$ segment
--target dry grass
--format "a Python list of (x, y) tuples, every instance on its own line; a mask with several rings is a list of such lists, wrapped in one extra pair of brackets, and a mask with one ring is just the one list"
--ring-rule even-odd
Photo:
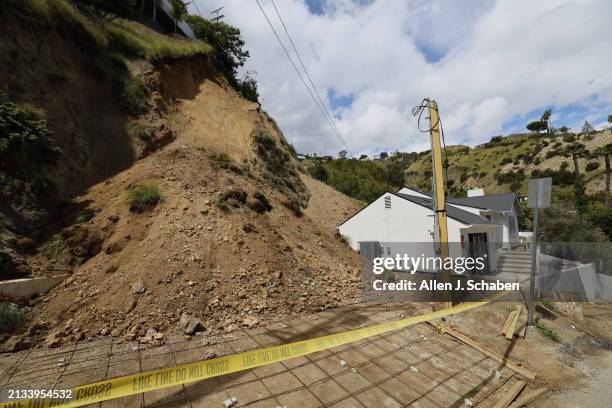
[(106, 31), (103, 26), (90, 20), (65, 0), (24, 0), (25, 9), (32, 13), (44, 18), (51, 26), (62, 29), (67, 29), (76, 35), (83, 35), (99, 48), (104, 49), (108, 47), (108, 40)]
[(111, 21), (87, 17), (65, 0), (24, 0), (26, 10), (45, 19), (52, 26), (70, 35), (75, 41), (95, 45), (99, 50), (116, 51), (128, 56), (145, 58), (153, 60), (167, 57), (171, 58), (198, 55), (207, 55), (213, 48), (204, 42), (174, 37), (158, 33), (136, 22), (118, 18)]
[(112, 46), (129, 55), (141, 57), (153, 60), (168, 57), (183, 57), (195, 55), (207, 55), (212, 49), (208, 44), (201, 42), (178, 38), (160, 34), (138, 23), (122, 19), (117, 19), (112, 22), (107, 24), (106, 29), (108, 33)]

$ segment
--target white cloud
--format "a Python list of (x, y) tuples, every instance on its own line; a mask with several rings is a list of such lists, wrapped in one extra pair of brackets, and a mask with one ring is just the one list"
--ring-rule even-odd
[[(373, 1), (327, 1), (324, 15), (312, 15), (302, 0), (274, 0), (323, 98), (332, 87), (337, 93), (354, 97), (352, 105), (334, 110), (340, 127), (353, 153), (427, 148), (427, 141), (419, 131), (410, 110), (426, 96), (435, 98), (439, 104), (446, 131), (447, 143), (480, 143), (501, 132), (522, 129), (522, 122), (503, 125), (517, 116), (521, 120), (534, 115), (533, 111), (552, 106), (554, 111), (568, 105), (585, 105), (588, 116), (598, 123), (612, 111), (612, 23), (612, 2), (607, 0), (497, 0), (458, 2), (450, 0), (420, 1), (377, 0)], [(244, 70), (256, 70), (264, 107), (276, 119), (288, 138), (303, 152), (338, 152), (341, 146), (304, 88), (270, 30), (255, 1), (225, 0), (223, 13), (227, 22), (240, 28), (252, 55)], [(554, 116), (556, 125), (582, 123), (585, 117), (568, 117), (572, 112), (565, 109), (563, 115)], [(269, 0), (260, 0), (284, 41), (284, 33)], [(207, 10), (204, 0), (195, 0), (202, 11)]]

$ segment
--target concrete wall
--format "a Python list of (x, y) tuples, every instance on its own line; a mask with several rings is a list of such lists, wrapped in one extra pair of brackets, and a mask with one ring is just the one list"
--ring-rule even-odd
[(52, 277), (25, 279), (17, 279), (5, 281), (0, 281), (0, 296), (14, 299), (22, 297), (28, 299), (35, 294), (43, 294), (47, 292), (52, 288), (64, 281), (70, 275), (66, 274)]

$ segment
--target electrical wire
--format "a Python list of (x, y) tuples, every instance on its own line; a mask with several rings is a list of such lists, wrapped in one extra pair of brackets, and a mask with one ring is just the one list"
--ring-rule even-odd
[(195, 0), (190, 3), (193, 4), (198, 13), (200, 17), (204, 18), (204, 17), (199, 8), (197, 5), (197, 1)]
[(325, 113), (325, 109), (320, 105), (297, 66), (293, 60), (290, 54), (281, 39), (269, 18), (267, 14), (263, 8), (259, 0), (256, 0), (257, 3), (261, 12), (265, 18), (273, 33), (286, 55), (294, 69), (298, 75), (316, 106), (318, 107), (321, 113), (331, 127), (333, 132), (340, 142), (347, 150), (350, 154), (350, 149), (348, 145), (344, 140), (335, 127), (334, 123), (330, 119)]
[(348, 152), (352, 155), (349, 148), (340, 131), (337, 127), (333, 118), (321, 96), (308, 71), (297, 49), (295, 44), (277, 7), (274, 0), (271, 0), (274, 9), (281, 23), (285, 33), (295, 53), (302, 68), (303, 69), (310, 84), (314, 90), (318, 99), (326, 114), (329, 120), (336, 132), (343, 145), (347, 147)]

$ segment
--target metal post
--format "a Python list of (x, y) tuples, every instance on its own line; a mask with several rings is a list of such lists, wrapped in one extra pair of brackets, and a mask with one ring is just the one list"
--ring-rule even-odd
[[(532, 249), (531, 270), (530, 283), (528, 303), (528, 314), (527, 325), (532, 327), (533, 323), (534, 306), (533, 306), (535, 294), (535, 282), (537, 262), (538, 229), (539, 200), (536, 199), (536, 203), (534, 209), (534, 219), (533, 238)], [(536, 188), (536, 197), (538, 197), (539, 190)]]

